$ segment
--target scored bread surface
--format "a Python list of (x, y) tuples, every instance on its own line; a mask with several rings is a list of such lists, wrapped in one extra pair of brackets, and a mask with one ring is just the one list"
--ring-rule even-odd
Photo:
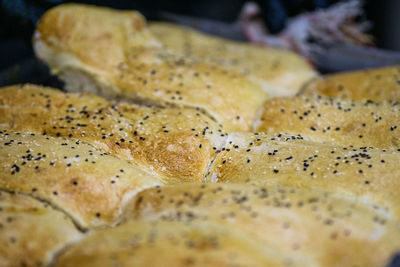
[(221, 145), (226, 134), (222, 126), (195, 110), (170, 108), (165, 109), (141, 107), (124, 104), (113, 104), (100, 97), (92, 95), (66, 94), (53, 89), (30, 85), (21, 87), (13, 86), (0, 89), (0, 124), (16, 130), (22, 130), (59, 137), (77, 138), (103, 150), (111, 155), (139, 164), (151, 172), (160, 173), (161, 180), (165, 182), (194, 181), (201, 181), (208, 165)]
[(111, 156), (80, 140), (67, 138), (45, 136), (29, 132), (16, 132), (1, 128), (0, 133), (0, 189), (32, 195), (49, 203), (69, 214), (78, 225), (83, 228), (110, 225), (117, 220), (123, 204), (136, 193), (148, 187), (163, 184), (162, 179), (146, 172), (140, 168), (124, 160)]
[(124, 12), (103, 8), (70, 4), (59, 6), (47, 12), (42, 18), (38, 26), (34, 39), (34, 46), (36, 54), (39, 58), (48, 63), (54, 72), (59, 74), (67, 83), (66, 88), (73, 91), (90, 91), (116, 99), (122, 99), (130, 102), (166, 106), (170, 105), (198, 108), (209, 116), (224, 124), (227, 130), (234, 131), (248, 131), (257, 109), (268, 96), (258, 84), (251, 81), (237, 71), (227, 69), (201, 61), (196, 61), (168, 52), (157, 39), (153, 37), (146, 27), (143, 18), (134, 12)]
[(400, 222), (400, 199), (397, 193), (400, 183), (400, 170), (398, 166), (400, 159), (400, 149), (382, 149), (370, 147), (342, 146), (318, 143), (298, 135), (280, 134), (266, 134), (236, 133), (229, 136), (226, 144), (213, 162), (207, 181), (230, 183), (271, 184), (279, 184), (312, 190), (321, 189), (330, 190), (337, 193), (342, 193), (354, 198), (358, 198), (377, 206), (389, 213), (395, 221)]
[(389, 147), (400, 147), (400, 107), (398, 102), (387, 101), (381, 102), (345, 100), (333, 97), (313, 96), (302, 96), (274, 98), (266, 101), (260, 110), (259, 115), (254, 123), (254, 130), (259, 132), (278, 133), (283, 132), (290, 133), (295, 135), (300, 134), (308, 137), (315, 141), (350, 146), (371, 146), (384, 148)]
[(261, 85), (266, 92), (271, 96), (291, 96), (297, 93), (304, 83), (316, 76), (316, 72), (312, 68), (306, 61), (294, 53), (286, 50), (268, 47), (259, 46), (230, 41), (207, 35), (188, 28), (165, 22), (153, 22), (149, 24), (149, 29), (154, 36), (164, 45), (172, 51), (181, 54), (186, 58), (193, 58), (206, 61), (226, 68), (235, 70)]
[(288, 51), (247, 45), (208, 36), (186, 28), (166, 23), (151, 23), (149, 27), (140, 13), (78, 4), (66, 4), (50, 9), (40, 20), (33, 39), (35, 53), (64, 81), (68, 93), (35, 85), (8, 86), (0, 90), (0, 266), (333, 266), (386, 266), (400, 250), (400, 183), (399, 108), (399, 68), (393, 67), (316, 77), (316, 73), (306, 61)]
[(26, 195), (20, 194), (10, 193), (0, 190), (0, 266), (45, 266), (51, 262), (56, 253), (67, 245), (80, 240), (84, 236), (76, 228), (71, 220), (61, 212), (51, 208), (47, 203)]
[(400, 101), (400, 66), (392, 66), (381, 68), (364, 70), (340, 73), (327, 75), (324, 77), (315, 78), (304, 86), (301, 91), (301, 94), (311, 95), (316, 94), (327, 96), (332, 96), (349, 99), (367, 101), (365, 100), (380, 101), (388, 100), (395, 101)]
[(285, 266), (316, 266), (295, 257), (283, 255), (269, 247), (243, 233), (230, 229), (225, 226), (210, 222), (202, 222), (194, 223), (159, 221), (151, 222), (141, 221), (127, 223), (115, 228), (96, 232), (89, 236), (81, 242), (73, 246), (65, 253), (60, 256), (56, 262), (56, 266), (111, 266), (115, 265), (126, 266), (162, 266), (166, 265), (177, 266)]
[[(177, 186), (169, 186), (145, 190), (138, 194), (124, 213), (124, 221), (130, 221), (143, 220), (151, 222), (159, 220), (168, 222), (172, 221), (185, 222), (189, 224), (197, 222), (217, 222), (234, 232), (240, 232), (262, 242), (264, 246), (277, 248), (277, 255), (292, 255), (301, 259), (313, 259), (322, 266), (375, 266), (383, 261), (400, 247), (398, 241), (400, 232), (393, 231), (397, 227), (392, 217), (383, 211), (375, 208), (367, 202), (358, 199), (335, 193), (330, 193), (324, 190), (309, 190), (305, 188), (295, 188), (291, 186), (278, 186), (274, 185), (258, 186), (238, 184), (185, 184)], [(348, 253), (349, 249), (357, 252), (353, 254)]]

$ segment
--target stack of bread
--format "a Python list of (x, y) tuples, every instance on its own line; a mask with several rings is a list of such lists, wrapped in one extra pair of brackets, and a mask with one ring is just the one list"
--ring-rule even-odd
[(0, 266), (385, 266), (400, 249), (400, 67), (393, 67), (320, 77), (308, 63), (291, 52), (226, 41), (167, 23), (147, 23), (139, 13), (69, 3), (49, 10), (41, 19), (33, 39), (34, 52), (65, 82), (65, 91), (33, 85), (16, 85), (0, 89)]

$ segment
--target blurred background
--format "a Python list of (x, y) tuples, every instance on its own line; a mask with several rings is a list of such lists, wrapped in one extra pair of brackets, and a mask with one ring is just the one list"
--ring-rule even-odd
[[(259, 0), (251, 2), (240, 0), (177, 0), (173, 1), (151, 0), (127, 0), (99, 1), (89, 0), (77, 2), (106, 6), (121, 9), (132, 9), (140, 11), (149, 20), (168, 20), (195, 28), (199, 30), (225, 38), (291, 50), (304, 56), (323, 73), (400, 64), (400, 0), (352, 0), (348, 1), (330, 0)], [(31, 45), (31, 38), (36, 24), (43, 13), (53, 6), (71, 1), (55, 0), (0, 0), (0, 86), (14, 83), (33, 82), (56, 86), (59, 81), (50, 75), (45, 65), (35, 59)]]

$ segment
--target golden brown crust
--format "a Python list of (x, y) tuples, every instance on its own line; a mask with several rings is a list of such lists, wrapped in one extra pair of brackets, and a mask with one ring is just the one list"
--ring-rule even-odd
[(15, 132), (0, 127), (0, 189), (30, 194), (46, 201), (67, 213), (82, 228), (110, 225), (116, 221), (125, 202), (137, 192), (149, 187), (162, 184), (162, 179), (147, 173), (138, 167), (124, 160), (110, 156), (77, 139), (71, 138), (52, 137), (27, 131), (23, 132)]
[(30, 131), (51, 136), (57, 136), (80, 139), (89, 143), (103, 151), (138, 164), (152, 172), (159, 173), (164, 182), (195, 181), (201, 181), (207, 167), (222, 143), (225, 133), (219, 125), (198, 111), (191, 109), (181, 109), (169, 108), (165, 109), (140, 107), (124, 104), (114, 105), (100, 97), (92, 95), (66, 94), (59, 91), (32, 85), (26, 85), (21, 88), (17, 86), (6, 87), (0, 90), (0, 124), (16, 130)]
[(400, 66), (394, 66), (392, 67), (378, 68), (374, 69), (341, 73), (330, 75), (313, 80), (302, 89), (302, 94), (312, 95), (316, 94), (328, 96), (332, 96), (356, 100), (362, 100), (383, 101), (387, 100), (394, 101), (400, 101)]
[[(318, 78), (305, 87), (300, 97), (267, 99), (269, 94), (275, 96), (295, 94), (302, 83), (316, 74), (307, 63), (291, 53), (274, 49), (248, 46), (211, 37), (169, 24), (157, 23), (147, 27), (144, 18), (138, 13), (68, 3), (51, 9), (41, 19), (34, 37), (34, 52), (65, 80), (67, 90), (97, 93), (120, 102), (115, 104), (95, 95), (66, 93), (38, 86), (11, 86), (0, 90), (0, 265), (17, 265), (53, 264), (57, 266), (163, 266), (206, 266), (384, 266), (393, 254), (400, 250), (400, 168), (399, 112), (397, 102), (400, 98), (400, 70), (395, 67)], [(268, 133), (244, 133), (252, 127)], [(179, 184), (192, 181), (205, 183)]]
[(359, 102), (347, 100), (342, 100), (338, 98), (315, 96), (298, 96), (290, 98), (277, 98), (266, 101), (255, 123), (255, 131), (263, 132), (276, 133), (284, 132), (292, 134), (300, 134), (308, 137), (315, 141), (344, 145), (384, 147), (400, 147), (400, 110), (397, 102), (391, 103), (376, 103), (369, 101)]
[(292, 255), (301, 258), (312, 259), (317, 266), (383, 266), (394, 252), (399, 248), (400, 231), (391, 216), (383, 210), (359, 199), (338, 193), (329, 193), (324, 190), (311, 190), (280, 186), (256, 186), (232, 184), (185, 184), (182, 185), (148, 189), (138, 194), (125, 212), (125, 221), (139, 220), (150, 221), (160, 220), (165, 221), (178, 221), (190, 224), (196, 222), (210, 222), (217, 223), (233, 232), (238, 232), (251, 238), (259, 240), (267, 247), (272, 247), (276, 249), (276, 256), (285, 255)]
[(124, 266), (177, 266), (285, 266), (312, 266), (293, 259), (290, 255), (279, 255), (272, 249), (264, 246), (258, 241), (220, 225), (209, 222), (188, 223), (159, 221), (150, 223), (138, 221), (129, 223), (112, 229), (96, 232), (61, 255), (56, 263), (56, 266), (111, 266), (115, 265)]
[(207, 180), (214, 182), (245, 183), (260, 185), (276, 184), (313, 190), (320, 189), (337, 193), (342, 193), (356, 199), (375, 205), (380, 209), (387, 212), (391, 217), (400, 222), (400, 197), (398, 193), (400, 186), (400, 170), (398, 166), (400, 159), (400, 149), (379, 149), (370, 147), (340, 146), (314, 142), (297, 135), (279, 134), (262, 134), (238, 133), (230, 135), (224, 148), (214, 161)]
[(316, 75), (316, 73), (311, 66), (303, 59), (290, 51), (235, 42), (204, 34), (191, 29), (170, 23), (162, 22), (153, 22), (149, 24), (149, 29), (160, 42), (172, 51), (180, 54), (187, 58), (194, 58), (237, 71), (245, 75), (252, 80), (260, 84), (270, 96), (288, 96), (296, 94), (303, 84)]
[[(146, 28), (146, 24), (145, 20), (138, 12), (130, 11), (118, 11), (103, 7), (97, 7), (80, 4), (63, 4), (52, 9), (42, 17), (40, 22), (37, 26), (37, 36), (34, 37), (34, 41), (39, 41), (41, 37), (50, 45), (57, 47), (60, 53), (71, 53), (88, 65), (98, 68), (100, 73), (115, 72), (115, 67), (125, 60), (124, 49), (131, 45), (144, 46), (158, 46), (157, 42), (153, 38)], [(132, 44), (128, 42), (125, 45), (124, 41), (132, 41)]]
[[(166, 51), (143, 25), (143, 19), (135, 13), (114, 11), (109, 9), (70, 4), (56, 7), (47, 12), (42, 18), (34, 38), (34, 45), (37, 56), (48, 63), (53, 70), (60, 73), (61, 77), (67, 77), (67, 89), (96, 91), (108, 97), (122, 99), (132, 102), (144, 102), (153, 104), (198, 107), (219, 121), (230, 131), (236, 130), (241, 131), (249, 130), (257, 109), (267, 97), (262, 88), (239, 73), (203, 62), (182, 58)], [(85, 76), (93, 86), (74, 86), (76, 74), (69, 78), (70, 72)], [(139, 27), (131, 27), (131, 23), (142, 25)]]
[(46, 204), (31, 197), (18, 194), (11, 194), (6, 192), (0, 191), (0, 266), (45, 266), (51, 261), (56, 252), (57, 252), (69, 243), (78, 241), (82, 235), (75, 227), (71, 220), (62, 213), (53, 209)]

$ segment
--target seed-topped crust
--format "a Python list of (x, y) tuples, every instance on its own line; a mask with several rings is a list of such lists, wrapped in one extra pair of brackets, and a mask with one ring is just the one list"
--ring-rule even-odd
[(321, 95), (338, 97), (353, 100), (358, 100), (365, 101), (370, 100), (378, 102), (381, 101), (400, 101), (400, 66), (392, 66), (394, 67), (389, 67), (373, 69), (358, 71), (346, 72), (335, 74), (327, 75), (324, 77), (317, 78), (304, 86), (301, 93), (308, 95), (313, 95), (317, 94)]
[(262, 132), (276, 133), (285, 132), (295, 135), (299, 134), (310, 138), (315, 141), (347, 146), (351, 145), (360, 147), (365, 146), (371, 146), (384, 148), (389, 147), (400, 147), (400, 107), (398, 102), (387, 102), (359, 101), (345, 100), (333, 97), (311, 96), (298, 96), (289, 98), (276, 98), (268, 100), (260, 110), (259, 115), (254, 124), (255, 131)]
[(127, 161), (111, 156), (80, 140), (72, 138), (54, 137), (28, 132), (14, 132), (0, 127), (0, 189), (8, 190), (26, 194), (30, 194), (49, 203), (68, 214), (78, 226), (84, 229), (90, 227), (97, 227), (114, 224), (117, 219), (125, 202), (135, 194), (145, 188), (162, 184), (162, 178), (154, 176)]
[(83, 236), (75, 227), (72, 221), (60, 211), (55, 210), (49, 205), (30, 196), (2, 191), (0, 191), (0, 266), (45, 266), (51, 262), (56, 253), (70, 243), (79, 241)]
[(277, 266), (281, 267), (312, 266), (386, 266), (400, 249), (400, 152), (399, 67), (394, 67), (322, 77), (310, 82), (296, 97), (300, 84), (316, 74), (305, 61), (289, 52), (226, 41), (170, 24), (156, 23), (148, 26), (140, 13), (78, 4), (66, 4), (50, 9), (41, 19), (33, 39), (36, 55), (50, 65), (51, 70), (65, 81), (67, 92), (31, 85), (11, 86), (0, 89), (0, 266)]
[(392, 216), (396, 221), (400, 223), (400, 197), (398, 193), (400, 186), (400, 170), (398, 166), (400, 159), (400, 149), (384, 149), (369, 147), (343, 146), (319, 143), (298, 135), (281, 134), (249, 133), (236, 133), (229, 136), (224, 147), (212, 164), (207, 180), (213, 182), (248, 183), (259, 185), (272, 185), (276, 184), (301, 188), (306, 188), (311, 191), (319, 189), (326, 190), (336, 193), (343, 193), (353, 198), (360, 198), (372, 205), (378, 205)]
[(294, 53), (286, 50), (269, 47), (264, 47), (225, 40), (220, 38), (204, 34), (191, 29), (170, 23), (162, 22), (153, 22), (149, 24), (149, 29), (154, 36), (164, 45), (173, 52), (181, 54), (186, 58), (194, 58), (198, 60), (204, 60), (212, 64), (235, 70), (261, 85), (270, 96), (290, 96), (296, 94), (304, 83), (316, 76), (316, 72), (312, 68), (306, 61)]
[(135, 106), (127, 104), (113, 104), (100, 97), (86, 94), (67, 94), (53, 89), (30, 85), (21, 87), (13, 86), (0, 89), (0, 124), (16, 130), (30, 131), (48, 136), (74, 138), (87, 142), (104, 152), (140, 165), (151, 172), (159, 173), (164, 182), (195, 181), (201, 181), (208, 165), (221, 145), (226, 134), (222, 126), (205, 116), (199, 111), (188, 108), (184, 109), (176, 108), (151, 108)]
[[(323, 190), (271, 185), (257, 186), (238, 184), (185, 184), (183, 185), (148, 189), (138, 194), (127, 207), (124, 213), (124, 221), (176, 221), (190, 224), (198, 222), (212, 222), (217, 223), (233, 232), (244, 234), (262, 242), (264, 247), (272, 247), (276, 249), (276, 256), (289, 255), (295, 256), (301, 259), (313, 259), (309, 266), (317, 263), (321, 266), (378, 266), (400, 248), (398, 241), (400, 233), (393, 218), (380, 207), (375, 207), (360, 198), (355, 198), (339, 192), (334, 193)], [(349, 253), (350, 250), (358, 253)]]
[(86, 239), (72, 247), (58, 258), (56, 266), (111, 266), (116, 263), (122, 266), (163, 266), (167, 264), (173, 266), (221, 266), (225, 267), (232, 266), (312, 266), (308, 262), (289, 255), (282, 255), (273, 248), (265, 246), (257, 240), (237, 231), (232, 231), (224, 226), (211, 222), (200, 222), (194, 223), (159, 221), (154, 222), (140, 221), (135, 221), (120, 226), (116, 228), (95, 232)]
[(68, 4), (56, 7), (47, 12), (42, 18), (38, 26), (34, 39), (34, 45), (37, 56), (44, 61), (67, 82), (67, 89), (75, 91), (89, 91), (102, 94), (107, 97), (138, 103), (147, 103), (153, 105), (166, 106), (170, 105), (198, 108), (221, 123), (230, 131), (249, 131), (257, 109), (268, 96), (257, 83), (251, 81), (238, 72), (205, 62), (190, 59), (168, 52), (151, 34), (145, 26), (144, 20), (138, 13), (74, 4)]

